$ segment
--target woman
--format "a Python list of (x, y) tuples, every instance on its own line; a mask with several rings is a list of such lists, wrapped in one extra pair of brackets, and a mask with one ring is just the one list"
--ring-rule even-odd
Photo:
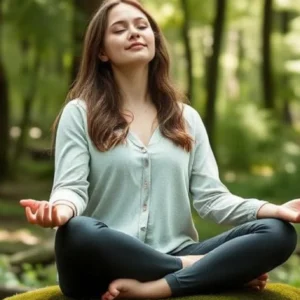
[[(296, 238), (295, 230), (289, 222), (299, 222), (300, 200), (294, 200), (279, 206), (255, 199), (245, 199), (232, 195), (219, 180), (218, 171), (201, 118), (193, 108), (181, 102), (182, 98), (171, 85), (168, 75), (169, 60), (162, 33), (153, 19), (135, 0), (113, 0), (105, 2), (92, 19), (86, 33), (81, 67), (77, 79), (68, 96), (69, 101), (56, 122), (55, 175), (50, 201), (21, 200), (29, 222), (45, 227), (57, 227), (55, 249), (60, 288), (65, 295), (79, 299), (90, 297), (105, 300), (111, 300), (117, 297), (158, 298), (219, 291), (246, 286), (261, 290), (266, 286), (267, 273), (288, 259), (295, 248)], [(200, 242), (192, 220), (189, 195), (193, 198), (193, 204), (200, 216), (210, 218), (219, 223), (231, 223), (239, 226), (214, 238)]]

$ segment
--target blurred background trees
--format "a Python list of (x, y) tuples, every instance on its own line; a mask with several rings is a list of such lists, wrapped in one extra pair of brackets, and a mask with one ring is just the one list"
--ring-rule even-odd
[[(172, 62), (171, 71), (174, 82), (188, 94), (191, 105), (199, 111), (206, 125), (210, 140), (219, 164), (222, 179), (232, 192), (245, 197), (255, 197), (281, 203), (300, 196), (299, 178), (300, 171), (300, 87), (298, 82), (300, 75), (300, 0), (163, 0), (140, 0), (160, 24), (167, 39)], [(26, 252), (36, 245), (43, 250), (44, 242), (53, 237), (53, 233), (28, 225), (17, 200), (23, 198), (48, 199), (53, 175), (53, 161), (49, 153), (51, 145), (51, 125), (63, 104), (68, 90), (77, 73), (85, 27), (102, 0), (0, 0), (0, 220), (0, 285), (24, 285), (31, 287), (41, 286), (49, 282), (55, 284), (55, 269), (53, 265), (53, 253), (38, 262), (29, 260)], [(273, 277), (300, 287), (300, 276), (295, 273), (292, 265), (300, 266), (296, 255), (288, 266), (273, 274)], [(226, 229), (195, 218), (201, 237), (209, 237)], [(17, 260), (13, 255), (20, 251), (25, 251), (25, 259)]]

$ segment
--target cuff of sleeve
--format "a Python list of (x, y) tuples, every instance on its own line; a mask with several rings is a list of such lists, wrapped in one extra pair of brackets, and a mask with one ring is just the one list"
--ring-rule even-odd
[(81, 215), (85, 209), (86, 208), (86, 204), (82, 198), (76, 193), (71, 190), (65, 189), (57, 189), (59, 190), (55, 190), (52, 194), (49, 201), (52, 204), (54, 204), (59, 201), (59, 202), (66, 201), (72, 203), (75, 208), (75, 216)]
[(250, 199), (255, 202), (252, 204), (252, 208), (253, 208), (251, 213), (249, 215), (249, 221), (257, 220), (257, 214), (260, 208), (264, 205), (270, 202), (267, 201), (254, 199)]
[(73, 217), (77, 216), (77, 210), (75, 206), (71, 201), (65, 200), (58, 200), (52, 205), (65, 205), (69, 207), (73, 210)]

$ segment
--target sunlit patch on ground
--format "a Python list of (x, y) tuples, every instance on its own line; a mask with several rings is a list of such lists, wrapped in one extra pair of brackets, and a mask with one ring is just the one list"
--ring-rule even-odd
[(22, 229), (14, 231), (11, 231), (0, 229), (0, 242), (4, 242), (2, 241), (9, 242), (21, 242), (28, 245), (35, 245), (39, 243), (40, 243), (41, 240), (36, 236), (30, 233), (30, 231)]

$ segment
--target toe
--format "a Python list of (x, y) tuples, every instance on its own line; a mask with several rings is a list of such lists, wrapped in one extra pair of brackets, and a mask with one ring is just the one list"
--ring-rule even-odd
[(108, 300), (108, 298), (107, 298), (109, 294), (109, 292), (105, 292), (101, 297), (101, 300)]
[(110, 294), (114, 297), (117, 297), (120, 293), (120, 292), (117, 288), (112, 286), (112, 288), (111, 286), (109, 290)]
[(257, 278), (259, 279), (262, 280), (267, 280), (269, 277), (267, 273), (265, 273), (261, 275)]

